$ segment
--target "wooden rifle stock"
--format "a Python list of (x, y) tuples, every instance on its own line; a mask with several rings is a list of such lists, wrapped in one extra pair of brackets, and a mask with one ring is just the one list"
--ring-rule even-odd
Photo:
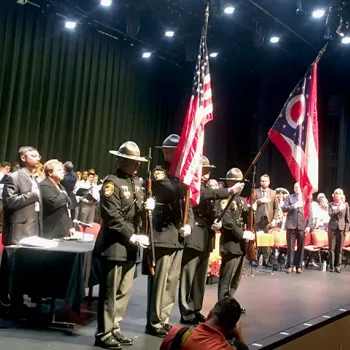
[(254, 241), (250, 240), (248, 244), (248, 249), (247, 256), (248, 260), (252, 261), (256, 261), (257, 259), (256, 247), (257, 237), (254, 225), (254, 211), (252, 207), (255, 201), (256, 195), (256, 193), (255, 188), (252, 188), (250, 199), (249, 204), (250, 202), (249, 214), (248, 227), (248, 231), (254, 232), (255, 234), (255, 239)]

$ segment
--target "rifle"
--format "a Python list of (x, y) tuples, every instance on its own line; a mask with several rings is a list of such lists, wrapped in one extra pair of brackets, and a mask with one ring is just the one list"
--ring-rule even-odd
[(256, 231), (254, 228), (254, 211), (252, 207), (255, 201), (256, 196), (255, 185), (256, 170), (256, 166), (254, 166), (254, 169), (252, 175), (252, 183), (251, 194), (249, 203), (250, 203), (249, 213), (248, 228), (247, 226), (248, 231), (255, 232), (255, 241), (249, 241), (248, 246), (247, 258), (251, 261), (256, 261), (257, 259), (256, 248), (256, 244), (257, 240)]
[[(150, 248), (143, 248), (142, 271), (142, 275), (149, 275), (153, 276), (155, 273), (155, 250), (153, 236), (152, 210), (147, 210), (146, 213), (145, 230), (145, 234), (148, 235), (150, 243)], [(148, 177), (146, 181), (146, 197), (147, 199), (152, 197), (152, 190), (151, 169), (150, 165), (151, 159), (151, 148), (149, 148), (148, 165)]]

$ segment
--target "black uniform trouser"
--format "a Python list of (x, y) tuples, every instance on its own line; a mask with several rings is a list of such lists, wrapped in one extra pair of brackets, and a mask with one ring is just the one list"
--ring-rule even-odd
[[(257, 255), (258, 261), (261, 254), (263, 256), (264, 263), (267, 263), (269, 261), (270, 253), (270, 247), (259, 247), (257, 250)], [(256, 224), (256, 231), (263, 231), (264, 233), (268, 233), (269, 229), (269, 224), (267, 220), (267, 218), (261, 218), (261, 220), (260, 222)]]
[(178, 279), (179, 279), (182, 254), (182, 249), (176, 249), (159, 247), (155, 247), (155, 274), (152, 276), (148, 276), (148, 287), (147, 310), (147, 327), (152, 328), (160, 328), (169, 323), (169, 317), (175, 301)]
[(195, 318), (195, 313), (201, 311), (203, 303), (209, 259), (210, 252), (203, 252), (190, 248), (185, 248), (182, 256), (180, 280), (179, 295), (179, 305), (181, 317), (185, 320), (190, 320)]
[[(304, 257), (305, 238), (305, 234), (303, 230), (295, 229), (287, 229), (287, 263), (286, 267), (290, 269), (294, 265), (298, 268), (302, 268), (302, 264)], [(295, 255), (294, 257), (295, 247), (295, 241), (297, 241), (297, 250)]]
[(329, 253), (330, 251), (329, 262), (329, 268), (333, 268), (338, 267), (342, 264), (342, 251), (344, 243), (344, 230), (334, 229), (330, 229), (329, 227), (328, 231)]
[(244, 260), (244, 256), (242, 255), (222, 254), (222, 261), (220, 271), (219, 283), (218, 288), (218, 301), (227, 296), (233, 297), (235, 293), (238, 288), (241, 278)]
[(112, 261), (110, 260), (98, 259), (99, 275), (99, 291), (98, 304), (97, 327), (97, 332), (96, 336), (103, 339), (109, 336), (112, 331), (120, 332), (120, 323), (124, 316), (131, 294), (135, 268), (135, 262)]

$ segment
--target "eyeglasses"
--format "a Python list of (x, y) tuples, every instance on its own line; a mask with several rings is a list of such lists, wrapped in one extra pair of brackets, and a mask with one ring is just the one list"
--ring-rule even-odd
[(32, 154), (28, 153), (27, 155), (26, 153), (26, 157), (28, 157), (32, 159), (36, 159), (41, 160), (41, 156), (38, 154)]

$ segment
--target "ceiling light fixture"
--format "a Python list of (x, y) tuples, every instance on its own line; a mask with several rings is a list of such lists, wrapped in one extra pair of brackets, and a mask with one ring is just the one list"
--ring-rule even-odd
[(226, 5), (225, 5), (224, 9), (224, 13), (226, 14), (230, 14), (229, 15), (234, 13), (235, 9), (232, 5), (228, 4)]
[(270, 42), (273, 43), (278, 43), (280, 41), (280, 37), (274, 36), (273, 35), (270, 39)]
[(74, 21), (66, 21), (65, 23), (65, 27), (69, 29), (74, 29), (76, 27), (77, 23)]
[(142, 58), (150, 58), (151, 56), (151, 52), (145, 52), (142, 54)]
[(175, 33), (174, 31), (170, 30), (169, 30), (165, 32), (165, 36), (168, 37), (173, 37)]
[(218, 52), (212, 52), (212, 54), (211, 52), (209, 56), (213, 58), (217, 57), (218, 56)]
[(100, 5), (106, 7), (108, 7), (112, 5), (112, 0), (100, 0)]
[(314, 10), (312, 13), (312, 17), (314, 18), (318, 18), (316, 19), (322, 18), (325, 14), (325, 10), (323, 9), (316, 9), (318, 10)]
[(350, 36), (346, 36), (342, 38), (342, 43), (345, 44), (350, 44)]

